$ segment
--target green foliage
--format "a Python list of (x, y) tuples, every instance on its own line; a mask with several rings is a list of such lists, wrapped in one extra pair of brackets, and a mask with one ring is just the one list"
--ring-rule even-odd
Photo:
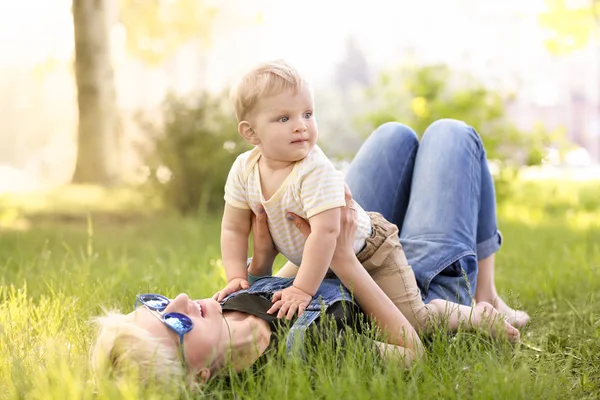
[(179, 98), (169, 95), (163, 104), (162, 125), (143, 123), (150, 140), (150, 146), (144, 150), (146, 164), (150, 169), (149, 182), (161, 197), (166, 206), (173, 208), (183, 215), (209, 211), (221, 208), (223, 204), (224, 187), (228, 172), (237, 155), (246, 149), (246, 144), (237, 131), (236, 120), (225, 95), (215, 95), (204, 93), (192, 98)]
[(598, 38), (598, 25), (600, 22), (600, 0), (594, 0), (574, 1), (564, 0), (545, 0), (546, 10), (540, 15), (539, 19), (542, 26), (550, 31), (552, 35), (545, 42), (546, 46), (551, 53), (556, 54), (566, 54), (584, 47), (594, 38)]
[(357, 120), (361, 131), (369, 132), (376, 127), (388, 121), (399, 121), (412, 127), (421, 136), (428, 126), (436, 120), (447, 118), (462, 120), (474, 127), (481, 136), (490, 159), (496, 159), (521, 164), (533, 165), (541, 162), (544, 147), (561, 137), (562, 132), (554, 132), (550, 134), (540, 125), (532, 132), (526, 134), (515, 127), (506, 117), (506, 105), (510, 103), (512, 97), (489, 89), (471, 76), (454, 72), (445, 65), (428, 65), (424, 66), (409, 66), (382, 72), (375, 84), (366, 91), (366, 96), (371, 108)]

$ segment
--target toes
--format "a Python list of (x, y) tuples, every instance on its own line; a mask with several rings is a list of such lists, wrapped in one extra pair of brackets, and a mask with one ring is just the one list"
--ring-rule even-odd
[(520, 341), (520, 332), (517, 330), (515, 334), (508, 337), (509, 342), (514, 343), (516, 343)]
[(511, 325), (507, 322), (506, 325), (506, 330), (508, 337), (509, 341), (513, 342), (517, 342), (520, 338), (520, 332), (518, 329)]
[[(520, 339), (520, 332), (516, 326), (510, 320), (505, 314), (498, 312), (490, 303), (484, 302), (478, 302), (475, 307), (481, 311), (480, 317), (486, 320), (490, 330), (490, 334), (494, 337), (498, 338), (498, 336), (502, 337), (506, 334), (506, 338), (512, 343), (517, 343)], [(521, 312), (528, 322), (529, 317), (525, 312)]]
[(494, 306), (500, 313), (504, 315), (506, 320), (513, 326), (518, 328), (522, 328), (530, 322), (531, 318), (526, 312), (519, 310), (515, 310), (508, 306), (500, 297), (496, 297), (493, 302)]
[(512, 312), (506, 316), (507, 321), (512, 325), (517, 328), (521, 328), (525, 326), (530, 322), (531, 318), (526, 312), (518, 310)]
[(529, 323), (531, 319), (531, 318), (526, 312), (522, 311), (517, 311), (517, 321), (515, 321), (515, 326), (519, 327), (523, 327)]

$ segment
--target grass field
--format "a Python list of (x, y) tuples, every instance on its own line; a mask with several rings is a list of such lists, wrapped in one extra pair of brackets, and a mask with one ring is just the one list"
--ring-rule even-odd
[[(428, 360), (407, 371), (377, 363), (372, 354), (361, 353), (359, 343), (350, 342), (348, 351), (340, 354), (327, 343), (305, 364), (286, 361), (283, 357), (273, 357), (260, 372), (240, 374), (229, 381), (214, 381), (197, 398), (323, 399), (426, 398), (471, 399), (590, 399), (600, 397), (600, 217), (599, 184), (577, 185), (549, 183), (517, 185), (510, 200), (499, 205), (500, 224), (505, 240), (497, 262), (497, 285), (505, 300), (530, 312), (534, 321), (522, 331), (523, 345), (514, 348), (502, 343), (493, 343), (479, 334), (435, 335), (427, 340)], [(122, 207), (116, 206), (118, 196), (97, 196), (78, 203), (73, 192), (68, 196), (32, 195), (0, 198), (0, 339), (0, 399), (75, 399), (162, 398), (168, 395), (154, 390), (140, 391), (132, 380), (117, 384), (105, 378), (95, 385), (88, 367), (88, 356), (95, 330), (89, 319), (102, 313), (102, 308), (132, 311), (136, 292), (157, 292), (170, 296), (184, 291), (195, 297), (209, 297), (225, 282), (219, 260), (219, 215), (192, 219), (153, 215), (141, 205), (121, 201)]]

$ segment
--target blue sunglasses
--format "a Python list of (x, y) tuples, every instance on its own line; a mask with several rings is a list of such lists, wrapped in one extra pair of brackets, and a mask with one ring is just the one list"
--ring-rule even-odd
[[(179, 338), (181, 357), (182, 361), (185, 367), (185, 360), (183, 343), (184, 341), (184, 335), (188, 333), (192, 330), (194, 325), (192, 320), (186, 315), (176, 312), (172, 312), (156, 315), (154, 312), (150, 313), (158, 319), (170, 329), (177, 334)], [(170, 304), (170, 300), (166, 297), (158, 294), (138, 294), (136, 297), (135, 309), (141, 304), (150, 311), (161, 312)]]

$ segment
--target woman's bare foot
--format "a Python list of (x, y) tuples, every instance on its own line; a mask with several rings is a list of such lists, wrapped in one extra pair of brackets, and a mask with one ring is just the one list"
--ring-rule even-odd
[(521, 328), (528, 324), (531, 318), (526, 312), (519, 310), (515, 310), (509, 307), (498, 295), (495, 286), (494, 280), (495, 258), (495, 253), (488, 257), (479, 261), (479, 272), (477, 278), (477, 283), (475, 297), (476, 302), (487, 302), (492, 304), (500, 313), (504, 315), (507, 321), (516, 328)]
[(492, 303), (495, 308), (502, 314), (504, 315), (506, 320), (512, 325), (517, 328), (522, 328), (530, 322), (531, 318), (525, 311), (519, 310), (515, 310), (510, 307), (498, 296), (494, 300)]
[(513, 343), (518, 342), (520, 338), (520, 334), (519, 330), (509, 323), (497, 309), (492, 306), (492, 304), (485, 302), (478, 302), (473, 308), (473, 313), (471, 319), (472, 326), (489, 329), (492, 337), (496, 337), (505, 335), (509, 341)]

